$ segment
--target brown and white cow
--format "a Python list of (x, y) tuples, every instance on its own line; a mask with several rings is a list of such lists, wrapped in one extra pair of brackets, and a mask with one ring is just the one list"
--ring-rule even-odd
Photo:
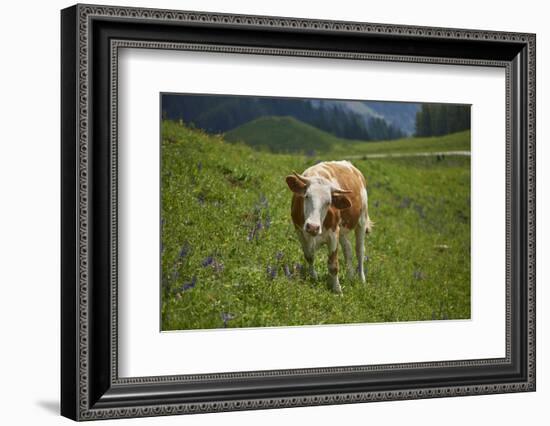
[(348, 161), (322, 162), (307, 169), (301, 175), (295, 172), (286, 177), (286, 182), (293, 193), (291, 207), (291, 216), (311, 275), (315, 280), (317, 276), (314, 266), (314, 256), (317, 248), (325, 243), (328, 247), (328, 262), (329, 282), (334, 292), (341, 294), (341, 288), (338, 277), (338, 241), (341, 245), (344, 253), (348, 277), (352, 277), (354, 273), (351, 244), (349, 240), (350, 231), (355, 231), (355, 250), (358, 263), (358, 273), (361, 280), (365, 284), (364, 264), (365, 234), (370, 232), (372, 225), (368, 213), (366, 182), (363, 174)]

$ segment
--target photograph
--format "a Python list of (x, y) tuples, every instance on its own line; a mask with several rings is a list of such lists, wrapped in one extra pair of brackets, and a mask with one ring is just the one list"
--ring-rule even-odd
[(466, 104), (249, 96), (221, 94), (160, 93), (160, 302), (161, 331), (303, 326), (420, 321), (469, 320), (471, 316), (471, 136), (470, 132), (471, 106)]

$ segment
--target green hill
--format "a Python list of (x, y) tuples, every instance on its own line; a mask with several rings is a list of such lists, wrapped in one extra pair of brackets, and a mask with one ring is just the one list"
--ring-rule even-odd
[(331, 149), (337, 143), (341, 143), (342, 139), (336, 137), (314, 127), (287, 116), (281, 117), (268, 116), (255, 119), (224, 134), (224, 138), (228, 141), (235, 142), (242, 142), (255, 148), (266, 149), (272, 152), (284, 153), (299, 152), (325, 152)]

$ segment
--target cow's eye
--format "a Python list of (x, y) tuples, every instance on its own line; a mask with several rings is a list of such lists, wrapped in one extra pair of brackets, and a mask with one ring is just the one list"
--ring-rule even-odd
[(307, 193), (304, 197), (305, 199), (309, 199), (310, 197)]

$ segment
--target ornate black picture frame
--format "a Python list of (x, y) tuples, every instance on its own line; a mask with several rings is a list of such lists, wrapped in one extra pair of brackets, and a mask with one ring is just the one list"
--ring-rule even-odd
[[(345, 22), (84, 5), (77, 5), (61, 11), (62, 88), (61, 151), (62, 228), (61, 339), (61, 414), (75, 420), (84, 420), (255, 409), (529, 391), (535, 391), (535, 34)], [(506, 234), (506, 352), (505, 358), (419, 363), (353, 366), (328, 366), (324, 368), (171, 376), (123, 378), (118, 377), (117, 329), (117, 54), (120, 47), (172, 49), (380, 61), (419, 62), (432, 64), (479, 65), (505, 68), (506, 76)]]

